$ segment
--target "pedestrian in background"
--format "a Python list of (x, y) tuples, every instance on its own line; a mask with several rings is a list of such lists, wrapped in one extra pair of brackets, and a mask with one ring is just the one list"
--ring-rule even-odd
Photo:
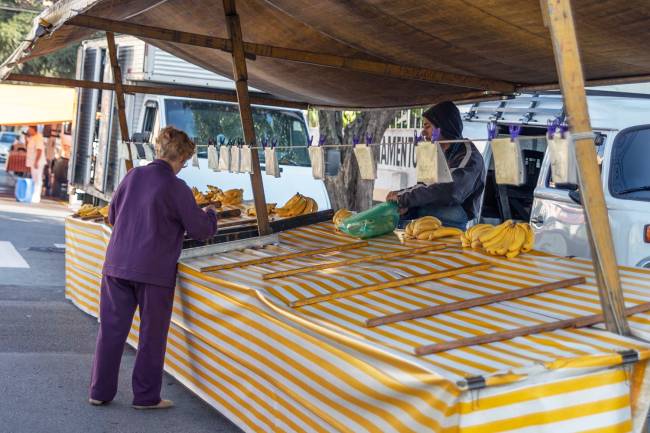
[(194, 239), (201, 240), (214, 236), (217, 224), (214, 208), (208, 207), (205, 212), (198, 206), (189, 187), (176, 176), (195, 152), (195, 145), (184, 132), (170, 126), (162, 130), (156, 142), (156, 159), (150, 164), (129, 171), (114, 194), (109, 209), (109, 222), (113, 227), (104, 264), (100, 300), (100, 326), (94, 360), (89, 402), (94, 405), (102, 405), (114, 400), (117, 390), (119, 368), (124, 347), (137, 306), (140, 314), (139, 340), (132, 380), (133, 407), (137, 409), (164, 409), (174, 405), (170, 400), (162, 400), (160, 396), (167, 336), (171, 318), (178, 262), (185, 232)]
[(39, 133), (36, 125), (30, 125), (27, 131), (26, 146), (27, 150), (26, 157), (26, 166), (30, 171), (33, 184), (33, 193), (31, 203), (38, 203), (41, 201), (41, 197), (43, 184), (43, 173), (46, 162), (45, 148), (43, 136)]

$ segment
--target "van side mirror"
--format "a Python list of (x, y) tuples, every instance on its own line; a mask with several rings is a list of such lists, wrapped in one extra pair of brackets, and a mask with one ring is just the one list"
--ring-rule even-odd
[(578, 204), (582, 205), (581, 195), (580, 194), (579, 190), (570, 190), (568, 194), (572, 201), (573, 201)]

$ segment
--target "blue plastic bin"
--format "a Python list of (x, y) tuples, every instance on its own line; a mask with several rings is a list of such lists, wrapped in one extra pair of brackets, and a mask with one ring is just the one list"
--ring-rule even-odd
[(33, 194), (34, 186), (33, 182), (31, 178), (18, 178), (16, 182), (15, 189), (15, 197), (17, 201), (22, 202), (31, 202)]

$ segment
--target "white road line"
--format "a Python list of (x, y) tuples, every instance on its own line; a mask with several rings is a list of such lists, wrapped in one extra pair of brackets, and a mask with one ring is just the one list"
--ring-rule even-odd
[(0, 268), (29, 268), (29, 265), (15, 248), (11, 242), (7, 241), (0, 241)]

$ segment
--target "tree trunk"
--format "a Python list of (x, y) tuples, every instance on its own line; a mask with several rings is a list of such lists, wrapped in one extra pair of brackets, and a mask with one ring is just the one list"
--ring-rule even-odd
[[(384, 132), (397, 114), (397, 110), (374, 111), (360, 112), (354, 121), (343, 127), (342, 111), (329, 111), (319, 110), (319, 132), (321, 137), (325, 137), (325, 144), (352, 144), (354, 137), (359, 137), (361, 143), (365, 143), (367, 135), (372, 135), (373, 144), (381, 142)], [(341, 167), (337, 176), (326, 176), (325, 184), (331, 203), (332, 209), (346, 208), (351, 210), (360, 211), (368, 209), (372, 204), (374, 181), (360, 179), (359, 171), (352, 147), (341, 147)], [(376, 162), (379, 157), (379, 147), (373, 147), (373, 153)]]

